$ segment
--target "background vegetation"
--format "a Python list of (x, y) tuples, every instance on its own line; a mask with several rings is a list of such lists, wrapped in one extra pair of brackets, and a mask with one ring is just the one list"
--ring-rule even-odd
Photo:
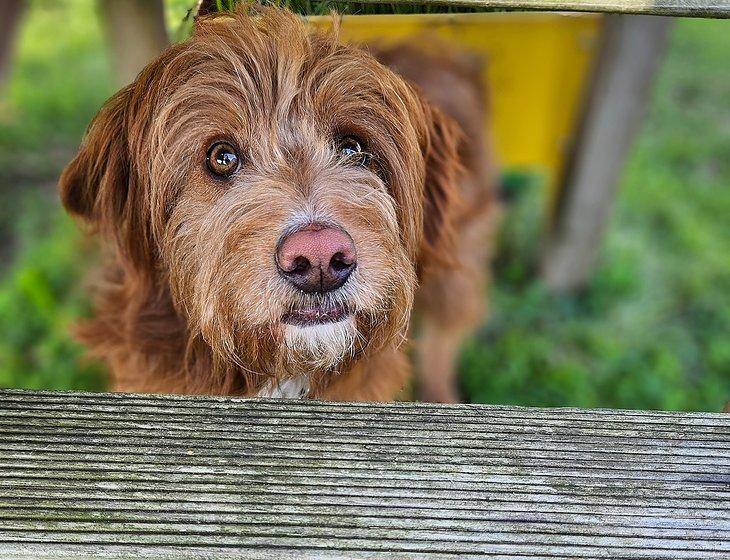
[[(671, 36), (668, 55), (656, 83), (648, 116), (621, 180), (621, 190), (594, 281), (581, 295), (555, 297), (547, 294), (534, 275), (540, 243), (542, 191), (538, 183), (524, 184), (509, 207), (500, 240), (489, 318), (463, 352), (460, 371), (465, 398), (480, 402), (674, 409), (718, 410), (730, 396), (730, 69), (730, 34), (724, 21), (679, 20)], [(11, 79), (0, 96), (0, 386), (65, 389), (102, 389), (103, 369), (80, 358), (80, 349), (68, 333), (73, 320), (88, 312), (83, 283), (84, 274), (93, 259), (93, 246), (58, 208), (54, 187), (59, 171), (70, 158), (89, 119), (113, 89), (101, 33), (92, 3), (84, 0), (34, 0), (26, 18)], [(184, 2), (176, 0), (169, 5), (170, 21), (174, 30), (184, 13)]]

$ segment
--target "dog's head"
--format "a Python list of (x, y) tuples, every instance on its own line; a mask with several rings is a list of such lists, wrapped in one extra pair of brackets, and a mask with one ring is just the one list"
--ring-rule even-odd
[(360, 48), (340, 44), (335, 36), (309, 30), (301, 19), (280, 9), (258, 8), (254, 14), (243, 10), (219, 19), (201, 19), (191, 40), (175, 45), (142, 71), (135, 82), (112, 97), (96, 116), (78, 153), (61, 176), (61, 197), (67, 210), (85, 219), (115, 241), (127, 273), (143, 277), (147, 283), (168, 288), (176, 309), (186, 322), (190, 336), (201, 336), (217, 356), (258, 371), (285, 376), (299, 371), (335, 371), (362, 353), (376, 350), (403, 340), (411, 310), (419, 258), (444, 239), (444, 216), (458, 164), (455, 127), (400, 78)]

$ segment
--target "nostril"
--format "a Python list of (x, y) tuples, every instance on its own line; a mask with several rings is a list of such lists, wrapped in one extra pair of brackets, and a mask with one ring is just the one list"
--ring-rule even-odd
[(311, 267), (311, 263), (306, 257), (302, 256), (297, 256), (294, 260), (290, 269), (286, 272), (297, 273), (304, 273), (308, 271)]
[(339, 252), (333, 255), (330, 261), (330, 266), (335, 272), (340, 272), (348, 270), (352, 267), (354, 263), (348, 261), (343, 253)]

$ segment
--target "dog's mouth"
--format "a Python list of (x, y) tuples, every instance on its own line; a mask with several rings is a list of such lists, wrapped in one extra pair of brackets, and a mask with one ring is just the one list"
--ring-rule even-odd
[(350, 311), (345, 304), (325, 302), (323, 303), (317, 303), (292, 310), (284, 314), (281, 319), (282, 323), (292, 325), (303, 327), (331, 323), (335, 323), (344, 320), (350, 316)]

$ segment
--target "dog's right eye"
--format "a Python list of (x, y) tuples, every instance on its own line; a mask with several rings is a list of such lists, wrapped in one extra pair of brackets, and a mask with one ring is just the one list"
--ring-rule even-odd
[(239, 169), (240, 163), (240, 159), (236, 150), (232, 145), (226, 142), (219, 142), (212, 145), (208, 150), (206, 163), (210, 172), (216, 176), (225, 178), (229, 177)]

